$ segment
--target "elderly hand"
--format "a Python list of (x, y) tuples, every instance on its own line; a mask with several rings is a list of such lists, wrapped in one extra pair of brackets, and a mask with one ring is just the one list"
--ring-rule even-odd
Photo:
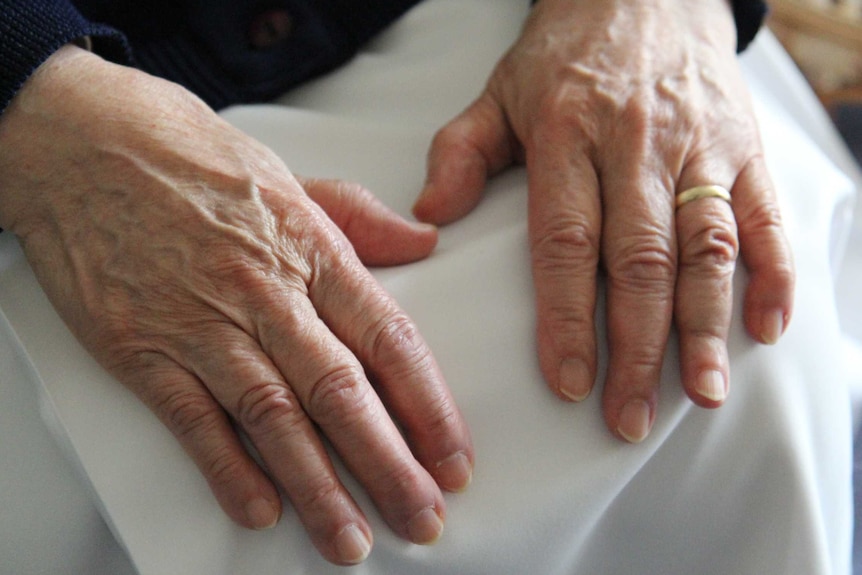
[[(184, 89), (131, 69), (112, 65), (80, 49), (67, 47), (57, 53), (30, 79), (0, 120), (0, 225), (18, 234), (39, 280), (61, 316), (98, 361), (140, 397), (173, 432), (202, 471), (225, 512), (241, 525), (261, 529), (275, 524), (282, 510), (277, 485), (284, 489), (319, 551), (332, 562), (347, 564), (363, 560), (371, 548), (372, 534), (366, 519), (336, 475), (321, 438), (325, 435), (397, 534), (416, 543), (432, 543), (442, 531), (445, 510), (440, 488), (459, 491), (469, 483), (473, 456), (469, 434), (429, 350), (412, 322), (360, 263), (393, 264), (425, 257), (436, 243), (436, 229), (401, 220), (356, 186), (319, 180), (298, 182), (270, 150), (227, 124)], [(250, 438), (266, 470), (245, 450), (234, 424)]]
[[(440, 224), (465, 216), (478, 202), (487, 177), (517, 160), (525, 160), (529, 175), (529, 232), (536, 292), (538, 350), (543, 374), (552, 389), (564, 398), (579, 402), (590, 393), (596, 374), (596, 339), (594, 325), (597, 271), (603, 265), (607, 275), (607, 320), (610, 357), (603, 398), (604, 415), (609, 428), (619, 437), (635, 443), (646, 438), (654, 421), (661, 364), (673, 316), (679, 334), (682, 381), (688, 394), (697, 405), (716, 408), (728, 394), (729, 374), (726, 344), (732, 305), (732, 275), (739, 250), (750, 273), (743, 314), (749, 334), (763, 343), (774, 343), (782, 334), (791, 316), (794, 270), (745, 87), (735, 57), (735, 25), (726, 0), (615, 0), (539, 0), (517, 42), (500, 61), (480, 98), (436, 135), (430, 151), (427, 184), (413, 210), (419, 219)], [(675, 195), (701, 185), (719, 185), (732, 192), (732, 205), (715, 197), (691, 201), (675, 210)]]

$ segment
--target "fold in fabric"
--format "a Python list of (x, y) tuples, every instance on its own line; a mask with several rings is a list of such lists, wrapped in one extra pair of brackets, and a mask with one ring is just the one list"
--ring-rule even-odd
[[(850, 457), (850, 410), (830, 264), (835, 213), (850, 200), (852, 186), (794, 124), (768, 89), (753, 79), (752, 86), (769, 164), (777, 185), (799, 275), (795, 317), (784, 339), (775, 347), (758, 346), (744, 333), (740, 313), (745, 274), (742, 264), (736, 276), (736, 306), (730, 340), (732, 390), (726, 406), (711, 412), (693, 407), (680, 388), (674, 338), (664, 365), (660, 405), (653, 433), (640, 446), (625, 445), (610, 437), (601, 418), (599, 392), (579, 406), (561, 403), (545, 388), (535, 357), (533, 298), (526, 233), (526, 177), (516, 168), (494, 180), (477, 212), (442, 230), (440, 247), (428, 261), (374, 273), (414, 319), (433, 350), (473, 431), (477, 457), (473, 484), (464, 494), (448, 495), (447, 530), (436, 547), (415, 547), (392, 536), (360, 488), (338, 467), (375, 530), (375, 547), (366, 564), (351, 568), (334, 567), (320, 559), (289, 507), (277, 528), (266, 532), (243, 531), (224, 516), (197, 470), (158, 420), (88, 358), (50, 307), (23, 259), (0, 274), (0, 305), (35, 368), (57, 422), (97, 494), (106, 518), (142, 575), (356, 573), (380, 574), (539, 573), (544, 575), (611, 573), (817, 575), (849, 573), (851, 520)], [(424, 158), (432, 132), (476, 96), (495, 61), (515, 37), (527, 10), (522, 0), (433, 0), (423, 3), (340, 72), (290, 94), (277, 105), (233, 108), (224, 117), (272, 147), (297, 173), (359, 180), (401, 214), (406, 214), (424, 179)], [(603, 331), (602, 301), (597, 322)]]

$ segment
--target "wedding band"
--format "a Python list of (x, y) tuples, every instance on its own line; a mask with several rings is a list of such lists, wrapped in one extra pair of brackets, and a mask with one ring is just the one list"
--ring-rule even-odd
[(676, 196), (676, 208), (678, 209), (685, 204), (703, 198), (719, 198), (729, 203), (731, 202), (731, 195), (727, 189), (718, 185), (704, 185), (690, 188), (682, 192)]

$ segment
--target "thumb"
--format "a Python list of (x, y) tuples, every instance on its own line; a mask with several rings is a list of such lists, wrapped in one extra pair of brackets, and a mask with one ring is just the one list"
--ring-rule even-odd
[(509, 126), (504, 110), (490, 92), (486, 92), (462, 113), (436, 133), (428, 155), (427, 179), (423, 190), (413, 207), (413, 213), (419, 220), (441, 225), (459, 219), (471, 211), (479, 202), (488, 177), (502, 170), (513, 162), (519, 145)]
[(408, 221), (386, 206), (368, 190), (357, 184), (338, 180), (296, 177), (308, 196), (326, 212), (329, 217), (342, 231), (351, 243), (360, 260), (367, 266), (387, 266), (405, 264), (425, 258), (432, 252), (437, 242), (437, 229), (433, 225)]

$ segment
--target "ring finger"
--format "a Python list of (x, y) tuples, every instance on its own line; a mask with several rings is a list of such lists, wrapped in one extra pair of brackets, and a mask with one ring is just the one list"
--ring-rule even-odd
[(686, 171), (680, 179), (677, 189), (675, 218), (679, 252), (678, 275), (674, 304), (674, 316), (679, 335), (681, 373), (683, 386), (691, 399), (702, 407), (717, 407), (725, 400), (729, 387), (729, 367), (726, 343), (730, 324), (733, 301), (732, 285), (735, 266), (739, 250), (736, 225), (730, 203), (730, 182), (707, 171), (694, 168)]

